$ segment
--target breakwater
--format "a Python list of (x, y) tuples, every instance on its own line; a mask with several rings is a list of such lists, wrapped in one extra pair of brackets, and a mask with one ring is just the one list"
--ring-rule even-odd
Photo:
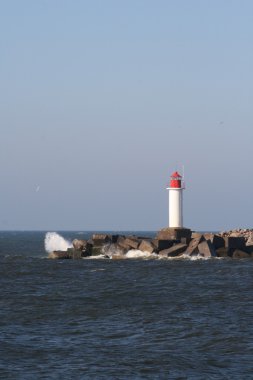
[(78, 239), (74, 239), (71, 244), (66, 246), (66, 249), (54, 250), (50, 251), (48, 257), (51, 259), (79, 259), (91, 257), (97, 257), (113, 259), (140, 258), (171, 258), (175, 257), (182, 258), (192, 257), (209, 258), (213, 257), (234, 258), (253, 258), (253, 230), (249, 229), (239, 229), (217, 233), (203, 233), (193, 232), (187, 228), (164, 228), (158, 232), (155, 238), (151, 238), (143, 236), (127, 235), (118, 235), (94, 233), (89, 240)]

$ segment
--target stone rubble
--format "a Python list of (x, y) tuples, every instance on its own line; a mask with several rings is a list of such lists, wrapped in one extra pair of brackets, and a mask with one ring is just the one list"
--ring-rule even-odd
[(233, 237), (245, 237), (243, 238), (247, 239), (253, 235), (253, 229), (232, 229), (234, 230), (224, 231), (219, 233), (218, 235), (222, 237), (232, 236)]

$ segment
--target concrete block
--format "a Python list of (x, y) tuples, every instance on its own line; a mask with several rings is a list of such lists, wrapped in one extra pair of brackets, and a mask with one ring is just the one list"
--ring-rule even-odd
[(112, 235), (111, 238), (112, 243), (117, 243), (119, 236), (120, 235)]
[(97, 256), (102, 254), (102, 247), (100, 246), (93, 246), (91, 250), (91, 255), (93, 256)]
[(149, 241), (152, 243), (152, 244), (154, 248), (154, 252), (157, 253), (159, 252), (158, 245), (159, 247), (158, 239), (153, 239)]
[(83, 251), (86, 248), (87, 242), (86, 240), (78, 239), (74, 239), (72, 242), (72, 244), (75, 250)]
[(111, 259), (114, 260), (122, 260), (126, 258), (124, 254), (116, 253), (114, 254), (112, 254)]
[(210, 240), (214, 247), (216, 249), (220, 248), (225, 247), (225, 243), (224, 238), (218, 235), (209, 233), (205, 233), (204, 236), (206, 240)]
[(127, 237), (125, 240), (125, 244), (127, 244), (130, 248), (135, 249), (137, 249), (140, 243), (138, 239), (133, 237)]
[(242, 232), (240, 231), (234, 231), (230, 233), (229, 236), (232, 237), (242, 237)]
[(84, 257), (92, 255), (92, 253), (93, 243), (92, 245), (90, 241), (87, 241), (86, 247), (82, 250), (82, 253)]
[(245, 238), (243, 237), (232, 237), (228, 236), (224, 238), (225, 243), (225, 247), (231, 249), (244, 249), (246, 245), (245, 242)]
[(77, 259), (82, 259), (80, 258), (84, 257), (82, 251), (77, 250), (73, 250), (71, 254), (71, 258), (76, 260)]
[(94, 246), (103, 246), (103, 245), (112, 241), (112, 239), (111, 235), (105, 234), (93, 234), (92, 237), (92, 239)]
[(158, 251), (161, 251), (167, 249), (171, 247), (176, 243), (178, 243), (181, 241), (169, 240), (163, 240), (157, 239), (157, 247)]
[(233, 252), (232, 258), (251, 258), (251, 255), (247, 253), (244, 251), (237, 249)]
[(152, 239), (151, 242), (153, 245), (156, 251), (157, 250), (158, 252), (158, 239)]
[(200, 242), (198, 246), (199, 253), (205, 257), (209, 257), (216, 256), (216, 253), (214, 247), (210, 241), (211, 240), (205, 240), (201, 242)]
[(231, 253), (229, 249), (225, 247), (223, 247), (216, 249), (217, 258), (218, 257), (231, 257)]
[(198, 247), (201, 242), (205, 240), (203, 236), (204, 235), (200, 235), (197, 237), (192, 239), (189, 244), (186, 250), (189, 255), (196, 254), (200, 253), (199, 252), (199, 251)]
[(193, 239), (197, 238), (201, 238), (199, 237), (203, 236), (203, 233), (197, 232), (192, 232), (191, 238)]
[(71, 256), (69, 252), (67, 251), (54, 251), (50, 253), (49, 252), (48, 258), (53, 259), (71, 259)]
[(247, 245), (249, 246), (246, 245), (245, 249), (244, 247), (244, 251), (245, 251), (250, 254), (252, 254), (253, 252), (253, 245)]
[(253, 233), (252, 231), (249, 235), (248, 240), (247, 238), (246, 246), (253, 246)]
[(170, 257), (174, 257), (179, 255), (186, 251), (188, 245), (180, 243), (175, 245), (170, 248), (163, 250), (159, 252), (159, 256), (165, 257), (164, 256)]
[(188, 245), (191, 241), (191, 238), (187, 237), (182, 237), (180, 240), (181, 243), (186, 244)]
[(89, 247), (91, 248), (89, 250), (85, 250), (81, 252), (83, 254), (80, 256), (84, 257), (87, 257), (92, 256), (92, 251), (93, 247)]
[(155, 248), (151, 242), (151, 241), (146, 240), (142, 240), (138, 248), (140, 251), (145, 252), (153, 253), (155, 249)]
[(138, 240), (133, 240), (127, 237), (121, 236), (118, 239), (117, 244), (122, 248), (126, 250), (134, 249), (138, 249), (137, 248), (139, 244)]
[(123, 255), (129, 250), (128, 246), (127, 248), (124, 248), (117, 243), (111, 243), (113, 244), (108, 244), (102, 247), (101, 253), (105, 254), (106, 256), (111, 257), (114, 255)]
[(67, 252), (69, 255), (71, 259), (82, 259), (80, 258), (88, 256), (88, 253), (86, 256), (85, 251), (84, 249), (84, 251), (76, 250), (73, 248), (68, 248)]
[(157, 237), (158, 240), (178, 240), (180, 241), (183, 237), (187, 238), (191, 238), (191, 230), (186, 228), (172, 228), (168, 227), (163, 229), (158, 232)]

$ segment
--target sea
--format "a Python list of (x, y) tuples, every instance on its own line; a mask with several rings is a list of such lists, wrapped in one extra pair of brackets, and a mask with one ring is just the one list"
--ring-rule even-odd
[[(253, 259), (155, 259), (151, 257), (114, 260), (101, 258), (77, 260), (49, 260), (45, 248), (45, 236), (48, 231), (26, 232), (0, 232), (0, 379), (167, 379), (181, 379), (203, 380), (212, 379), (253, 379)], [(70, 243), (74, 238), (88, 238), (93, 232), (71, 231), (56, 231), (52, 244)], [(137, 235), (154, 236), (154, 232), (132, 232)]]

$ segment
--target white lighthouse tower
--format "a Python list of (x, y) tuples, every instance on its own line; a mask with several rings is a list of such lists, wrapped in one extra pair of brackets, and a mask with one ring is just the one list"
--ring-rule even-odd
[(182, 179), (181, 175), (176, 171), (172, 175), (171, 174), (169, 187), (166, 188), (169, 190), (169, 227), (176, 228), (182, 228), (183, 226), (183, 191), (185, 188)]

